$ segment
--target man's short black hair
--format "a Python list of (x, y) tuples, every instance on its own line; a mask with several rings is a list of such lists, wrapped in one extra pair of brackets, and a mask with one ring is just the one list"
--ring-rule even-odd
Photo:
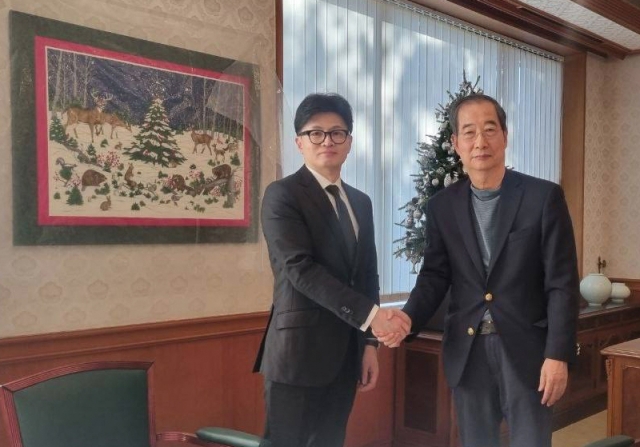
[(503, 131), (507, 132), (507, 126), (506, 122), (507, 120), (506, 113), (500, 104), (493, 97), (483, 94), (471, 94), (455, 101), (451, 106), (449, 110), (449, 120), (453, 134), (457, 135), (458, 131), (458, 113), (461, 106), (467, 103), (476, 102), (474, 103), (483, 102), (490, 102), (494, 107), (501, 127)]
[(335, 93), (314, 93), (305, 97), (298, 107), (296, 111), (294, 122), (294, 128), (297, 135), (310, 119), (315, 115), (319, 113), (337, 113), (343, 120), (350, 134), (353, 129), (353, 120), (352, 109), (348, 101), (340, 95)]

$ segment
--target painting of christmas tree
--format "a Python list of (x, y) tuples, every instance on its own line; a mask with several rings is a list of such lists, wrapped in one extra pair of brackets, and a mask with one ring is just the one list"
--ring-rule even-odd
[(174, 137), (175, 133), (169, 125), (168, 117), (161, 98), (155, 97), (152, 102), (141, 126), (139, 132), (135, 137), (135, 141), (131, 148), (127, 149), (124, 153), (129, 155), (130, 159), (141, 161), (147, 163), (158, 164), (164, 167), (174, 167), (184, 162), (185, 158), (181, 153)]

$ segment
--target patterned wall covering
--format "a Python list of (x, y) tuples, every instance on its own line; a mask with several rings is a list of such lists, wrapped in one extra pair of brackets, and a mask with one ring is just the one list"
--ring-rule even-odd
[(12, 243), (12, 178), (11, 157), (8, 10), (15, 10), (125, 35), (258, 64), (261, 72), (262, 130), (258, 138), (261, 143), (261, 190), (276, 176), (277, 144), (277, 124), (274, 120), (277, 89), (275, 73), (275, 2), (260, 0), (112, 0), (108, 1), (62, 0), (5, 0), (0, 2), (0, 95), (0, 157), (0, 174), (5, 184), (0, 193), (0, 338), (12, 336), (241, 313), (266, 310), (269, 306), (272, 280), (264, 241), (248, 244), (27, 247), (14, 247)]
[(640, 56), (635, 55), (622, 60), (606, 60), (590, 55), (587, 61), (587, 85), (586, 108), (584, 225), (584, 274), (596, 272), (598, 255), (607, 260), (607, 266), (605, 272), (609, 277), (640, 278), (640, 167)]

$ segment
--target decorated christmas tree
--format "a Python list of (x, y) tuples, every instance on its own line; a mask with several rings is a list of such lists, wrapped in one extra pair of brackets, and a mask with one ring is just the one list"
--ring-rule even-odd
[(169, 125), (167, 114), (160, 98), (156, 97), (152, 102), (142, 124), (140, 131), (135, 137), (135, 141), (131, 147), (124, 152), (132, 159), (148, 163), (158, 164), (164, 167), (180, 164), (185, 161), (185, 157), (180, 153), (179, 148), (174, 137), (175, 133)]
[(426, 209), (428, 200), (437, 192), (465, 176), (460, 159), (453, 147), (451, 141), (452, 130), (449, 120), (449, 114), (452, 104), (459, 99), (468, 95), (483, 92), (477, 88), (479, 77), (473, 85), (466, 78), (466, 73), (463, 72), (463, 81), (455, 95), (448, 91), (449, 101), (445, 106), (439, 105), (436, 111), (436, 119), (439, 124), (438, 133), (434, 136), (427, 136), (431, 141), (418, 143), (417, 151), (419, 155), (418, 164), (420, 170), (419, 174), (413, 174), (417, 195), (400, 209), (406, 211), (406, 217), (398, 224), (406, 229), (405, 236), (393, 242), (400, 244), (394, 253), (397, 258), (403, 256), (412, 263), (412, 272), (416, 273), (416, 266), (421, 263), (426, 241)]

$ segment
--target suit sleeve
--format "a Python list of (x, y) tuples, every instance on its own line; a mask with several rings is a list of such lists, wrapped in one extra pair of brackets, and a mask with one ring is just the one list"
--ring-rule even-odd
[(451, 271), (447, 251), (435, 218), (432, 201), (427, 206), (426, 244), (423, 256), (423, 262), (414, 287), (406, 304), (403, 309), (412, 319), (412, 332), (419, 332), (437, 310), (445, 296), (450, 284)]
[(544, 290), (547, 301), (548, 331), (544, 357), (570, 362), (574, 361), (576, 356), (577, 324), (579, 305), (579, 280), (575, 242), (571, 220), (562, 190), (559, 186), (554, 186), (547, 198), (543, 209), (542, 224), (542, 260), (544, 268)]
[(367, 204), (367, 215), (368, 223), (361, 223), (361, 231), (365, 226), (369, 229), (365, 234), (362, 230), (361, 233), (361, 238), (359, 242), (367, 245), (364, 251), (366, 254), (365, 275), (366, 295), (374, 302), (378, 305), (380, 304), (379, 293), (380, 289), (379, 284), (379, 280), (377, 256), (377, 252), (375, 244), (375, 232), (373, 222), (373, 212), (370, 199), (366, 196)]
[[(359, 241), (368, 245), (365, 251), (367, 253), (365, 270), (366, 294), (376, 305), (380, 305), (379, 292), (379, 276), (377, 266), (377, 252), (375, 244), (372, 207), (370, 202), (367, 198), (368, 202), (368, 213), (367, 217), (371, 223), (369, 232), (366, 234), (366, 239)], [(365, 333), (366, 338), (369, 340), (368, 343), (375, 346), (379, 346), (373, 335), (371, 327), (369, 326)]]
[(268, 247), (272, 265), (277, 281), (279, 275), (283, 275), (290, 283), (295, 290), (336, 315), (350, 325), (359, 329), (365, 322), (374, 305), (373, 301), (364, 295), (357, 292), (334, 276), (326, 267), (316, 262), (314, 255), (314, 241), (307, 222), (306, 222), (292, 193), (279, 183), (273, 183), (267, 188), (263, 199), (261, 219), (263, 230)]

